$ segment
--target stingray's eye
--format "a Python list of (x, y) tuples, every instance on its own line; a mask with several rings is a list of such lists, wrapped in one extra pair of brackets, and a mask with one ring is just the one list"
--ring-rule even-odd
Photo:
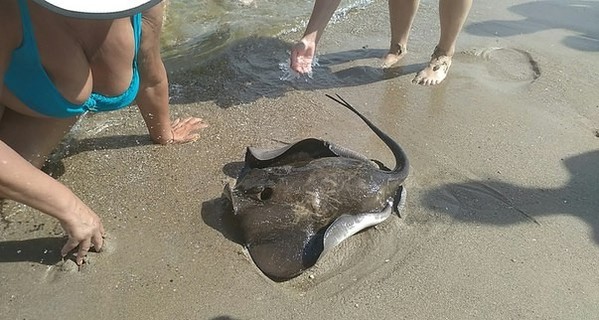
[(255, 200), (260, 201), (265, 201), (271, 198), (273, 193), (273, 189), (269, 187), (260, 186), (258, 187), (253, 187), (249, 189), (244, 192), (246, 196)]
[(261, 201), (265, 201), (271, 198), (273, 193), (273, 189), (269, 187), (265, 187), (258, 195), (258, 196)]

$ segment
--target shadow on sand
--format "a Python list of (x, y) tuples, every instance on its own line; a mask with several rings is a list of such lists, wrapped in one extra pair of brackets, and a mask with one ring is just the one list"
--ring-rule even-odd
[(451, 184), (429, 191), (424, 198), (424, 206), (451, 215), (456, 219), (461, 221), (500, 225), (509, 225), (528, 221), (540, 224), (536, 217), (558, 214), (568, 214), (579, 218), (587, 223), (593, 230), (593, 238), (598, 245), (599, 243), (599, 151), (598, 150), (564, 159), (564, 163), (571, 176), (569, 181), (565, 186), (558, 188), (528, 188), (497, 181), (474, 181), (467, 183)]
[(42, 168), (45, 173), (55, 178), (62, 176), (65, 172), (65, 168), (62, 160), (71, 156), (81, 153), (90, 151), (122, 149), (154, 144), (148, 135), (117, 135), (115, 136), (107, 136), (81, 139), (65, 138), (56, 149), (49, 157)]
[[(231, 203), (227, 198), (223, 192), (220, 197), (202, 203), (201, 214), (203, 221), (209, 226), (223, 235), (227, 239), (242, 246), (244, 246), (242, 231), (235, 220)], [(231, 162), (224, 165), (222, 169), (223, 173), (232, 178), (237, 178), (245, 163), (243, 162)], [(224, 186), (223, 191), (228, 187)]]
[(599, 51), (599, 29), (597, 25), (597, 17), (599, 17), (599, 2), (589, 1), (550, 0), (548, 1), (534, 1), (515, 5), (508, 10), (525, 18), (520, 20), (492, 20), (471, 24), (465, 27), (465, 31), (471, 34), (482, 36), (505, 37), (523, 34), (530, 34), (551, 29), (560, 29), (569, 30), (579, 35), (567, 36), (560, 42), (568, 47), (581, 51)]
[(0, 263), (11, 262), (25, 262), (23, 261), (33, 262), (45, 265), (54, 265), (62, 260), (60, 253), (62, 247), (66, 242), (66, 237), (46, 237), (44, 238), (40, 238), (16, 241), (8, 241), (0, 242)]
[(202, 203), (201, 212), (202, 220), (210, 227), (219, 232), (227, 239), (242, 246), (244, 245), (241, 231), (234, 219), (233, 210), (230, 203), (223, 194), (222, 196)]

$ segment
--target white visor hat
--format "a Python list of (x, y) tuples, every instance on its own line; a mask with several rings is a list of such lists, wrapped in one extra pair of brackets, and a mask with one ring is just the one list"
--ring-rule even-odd
[(161, 0), (32, 0), (35, 2), (53, 12), (66, 16), (75, 18), (92, 19), (116, 19), (131, 16), (148, 9), (161, 2)]

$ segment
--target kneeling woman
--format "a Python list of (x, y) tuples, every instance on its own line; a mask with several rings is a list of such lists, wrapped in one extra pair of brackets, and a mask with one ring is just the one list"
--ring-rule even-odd
[(171, 123), (169, 113), (167, 76), (160, 54), (159, 40), (165, 6), (158, 0), (106, 0), (84, 1), (54, 0), (9, 0), (0, 2), (0, 62), (0, 198), (12, 199), (37, 209), (58, 219), (69, 237), (61, 252), (63, 256), (78, 247), (76, 262), (80, 265), (91, 246), (100, 251), (103, 243), (104, 229), (98, 216), (69, 189), (40, 170), (46, 158), (68, 131), (80, 115), (87, 111), (108, 111), (126, 107), (135, 100), (153, 141), (160, 144), (182, 143), (198, 139), (197, 131), (207, 125), (198, 118), (178, 119)]

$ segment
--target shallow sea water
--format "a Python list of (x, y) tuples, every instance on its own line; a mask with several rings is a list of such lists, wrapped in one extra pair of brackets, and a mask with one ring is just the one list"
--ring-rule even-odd
[[(245, 38), (255, 36), (274, 37), (304, 30), (314, 3), (310, 0), (294, 1), (255, 0), (202, 0), (198, 1), (184, 0), (170, 0), (168, 4), (162, 40), (164, 58), (167, 62), (178, 61), (177, 66), (186, 65), (197, 65), (219, 53), (225, 48), (235, 42)], [(365, 9), (372, 4), (374, 0), (352, 0), (342, 2), (331, 20), (332, 24), (341, 20), (351, 11)]]

